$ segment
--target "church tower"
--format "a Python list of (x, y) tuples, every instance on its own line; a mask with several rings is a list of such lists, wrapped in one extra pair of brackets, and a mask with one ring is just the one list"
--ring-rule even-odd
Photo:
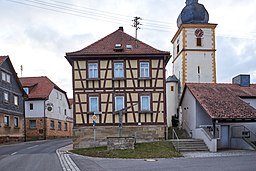
[(173, 74), (179, 79), (181, 91), (183, 90), (185, 83), (216, 83), (216, 68), (215, 53), (216, 49), (215, 44), (215, 29), (218, 24), (212, 24), (208, 23), (209, 19), (209, 15), (203, 4), (198, 4), (198, 0), (186, 0), (186, 5), (181, 12), (177, 20), (178, 30), (171, 41), (173, 45)]

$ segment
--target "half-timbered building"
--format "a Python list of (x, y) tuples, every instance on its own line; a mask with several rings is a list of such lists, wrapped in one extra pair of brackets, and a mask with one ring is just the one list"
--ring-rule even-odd
[[(119, 29), (94, 43), (78, 51), (66, 53), (66, 58), (72, 66), (73, 80), (74, 116), (75, 123), (74, 128), (74, 147), (81, 147), (90, 146), (89, 140), (97, 138), (99, 145), (104, 144), (107, 137), (116, 136), (120, 135), (120, 130), (118, 135), (118, 129), (122, 128), (122, 136), (135, 136), (137, 140), (142, 141), (164, 138), (166, 125), (165, 78), (165, 67), (170, 57), (170, 53), (158, 50), (134, 38), (123, 31), (123, 27), (120, 27)], [(97, 132), (96, 136), (93, 133), (93, 124)], [(81, 141), (86, 139), (89, 141)]]

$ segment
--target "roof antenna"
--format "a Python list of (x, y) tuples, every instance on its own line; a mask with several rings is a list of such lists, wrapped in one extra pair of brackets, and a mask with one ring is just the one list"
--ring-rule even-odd
[(138, 21), (143, 19), (140, 18), (142, 17), (136, 17), (138, 16), (134, 17), (134, 20), (131, 20), (134, 22), (132, 26), (133, 27), (135, 28), (135, 35), (136, 43), (136, 47), (138, 47), (137, 35), (138, 29), (140, 29), (139, 25), (143, 25)]
[(22, 77), (23, 67), (23, 65), (20, 66), (21, 73), (21, 77)]

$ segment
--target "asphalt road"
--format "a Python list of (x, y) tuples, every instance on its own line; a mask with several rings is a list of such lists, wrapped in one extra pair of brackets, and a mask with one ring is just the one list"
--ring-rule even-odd
[(61, 139), (57, 140), (49, 140), (29, 142), (22, 143), (9, 145), (0, 145), (0, 171), (62, 171), (62, 168), (58, 157), (56, 153), (56, 150), (61, 147), (65, 146), (72, 143), (71, 139)]
[(71, 155), (71, 157), (80, 169), (84, 171), (144, 171), (256, 171), (256, 154), (252, 155), (230, 156), (221, 157), (189, 158), (162, 159), (155, 161), (136, 160), (118, 159), (107, 159), (97, 158), (83, 157), (75, 155)]

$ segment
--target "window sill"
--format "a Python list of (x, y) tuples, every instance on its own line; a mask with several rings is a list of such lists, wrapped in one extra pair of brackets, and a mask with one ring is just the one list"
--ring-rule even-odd
[(139, 111), (140, 114), (153, 114), (153, 111)]
[(101, 79), (97, 78), (88, 78), (87, 81), (99, 81)]
[(114, 78), (111, 80), (116, 81), (122, 81), (126, 79), (123, 77), (119, 77), (121, 78)]
[(139, 80), (151, 80), (151, 77), (140, 77)]

